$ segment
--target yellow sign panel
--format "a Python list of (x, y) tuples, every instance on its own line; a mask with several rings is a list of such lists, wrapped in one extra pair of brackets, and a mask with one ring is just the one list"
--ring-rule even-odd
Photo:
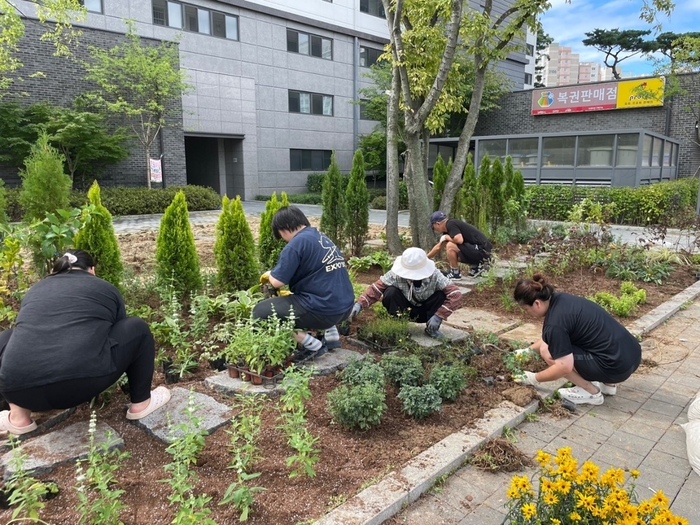
[(625, 81), (618, 82), (617, 99), (617, 109), (658, 106), (663, 106), (664, 78), (659, 77)]

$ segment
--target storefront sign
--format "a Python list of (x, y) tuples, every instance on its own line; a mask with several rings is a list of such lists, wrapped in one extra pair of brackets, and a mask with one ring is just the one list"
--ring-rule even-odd
[(162, 166), (161, 159), (156, 159), (150, 158), (150, 178), (151, 182), (158, 183), (162, 183)]
[(531, 115), (537, 115), (597, 111), (640, 107), (663, 106), (664, 79), (660, 77), (652, 78), (592, 84), (582, 84), (574, 86), (536, 89), (532, 92)]

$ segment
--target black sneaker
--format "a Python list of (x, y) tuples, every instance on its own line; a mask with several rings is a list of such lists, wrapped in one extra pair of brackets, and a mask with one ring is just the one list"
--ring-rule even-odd
[(341, 347), (341, 341), (339, 340), (333, 341), (329, 341), (324, 338), (326, 337), (321, 337), (320, 339), (322, 343), (326, 347), (328, 351), (333, 351), (333, 350)]
[(316, 351), (313, 351), (306, 348), (299, 350), (293, 354), (292, 359), (292, 363), (301, 363), (309, 361), (321, 356), (325, 354), (328, 350), (326, 345), (322, 341), (322, 345), (320, 349)]
[(452, 269), (448, 272), (447, 277), (448, 277), (452, 280), (461, 280), (462, 278), (461, 274), (459, 270)]

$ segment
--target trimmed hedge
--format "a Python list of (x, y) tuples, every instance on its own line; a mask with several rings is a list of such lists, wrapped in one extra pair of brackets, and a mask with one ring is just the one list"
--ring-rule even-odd
[[(151, 214), (164, 213), (165, 209), (170, 205), (178, 191), (182, 190), (185, 194), (188, 211), (215, 210), (221, 208), (221, 197), (211, 188), (192, 185), (187, 186), (173, 186), (162, 189), (150, 189), (143, 187), (109, 187), (101, 189), (102, 203), (113, 216)], [(10, 188), (6, 190), (7, 207), (6, 212), (10, 221), (20, 221), (23, 214), (19, 200), (19, 193), (21, 188)], [(80, 207), (88, 202), (86, 192), (73, 190), (69, 198), (69, 207)]]
[(565, 185), (535, 185), (527, 187), (526, 192), (528, 203), (528, 217), (532, 219), (566, 221), (571, 209), (585, 198), (604, 204), (614, 201), (615, 207), (611, 223), (615, 224), (634, 225), (642, 226), (670, 221), (670, 225), (676, 224), (675, 220), (695, 213), (698, 191), (698, 178), (683, 178), (674, 181), (658, 183), (635, 188), (629, 187), (585, 187)]

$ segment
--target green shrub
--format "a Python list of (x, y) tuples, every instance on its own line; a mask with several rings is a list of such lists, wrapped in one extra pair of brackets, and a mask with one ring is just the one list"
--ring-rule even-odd
[(347, 220), (345, 201), (345, 193), (342, 181), (343, 177), (340, 173), (334, 152), (331, 157), (331, 163), (326, 177), (323, 184), (323, 208), (320, 223), (320, 229), (338, 248), (342, 250), (344, 245), (344, 231)]
[(432, 174), (433, 186), (433, 211), (439, 210), (442, 196), (448, 176), (447, 168), (440, 154), (439, 153), (434, 165)]
[(466, 386), (467, 382), (464, 373), (458, 366), (446, 365), (435, 365), (432, 370), (427, 384), (434, 386), (443, 400), (452, 400), (456, 399)]
[(353, 159), (353, 165), (345, 195), (345, 200), (347, 213), (346, 218), (346, 227), (345, 236), (349, 241), (351, 253), (356, 256), (360, 255), (369, 230), (369, 194), (366, 183), (365, 175), (364, 160), (363, 155), (361, 150), (357, 150)]
[(409, 202), (407, 185), (404, 180), (400, 180), (398, 188), (399, 188), (399, 210), (405, 210), (409, 209)]
[(416, 419), (422, 419), (441, 409), (442, 399), (437, 389), (431, 383), (423, 386), (416, 386), (406, 385), (402, 386), (397, 397), (403, 402), (403, 412)]
[(370, 208), (372, 209), (381, 210), (386, 210), (386, 196), (382, 195), (373, 198), (370, 204)]
[(222, 203), (222, 210), (216, 225), (216, 237), (213, 249), (218, 269), (217, 278), (218, 284), (223, 291), (232, 293), (242, 289), (248, 289), (257, 283), (259, 275), (259, 267), (255, 252), (255, 244), (239, 195), (235, 200), (231, 201), (225, 196)]
[(351, 257), (348, 261), (348, 266), (352, 269), (363, 272), (367, 271), (374, 266), (380, 266), (383, 272), (387, 272), (393, 266), (394, 258), (385, 251), (375, 251), (369, 255), (361, 257)]
[(310, 173), (307, 177), (307, 188), (310, 193), (316, 193), (320, 194), (322, 191), (323, 185), (327, 174), (324, 172), (320, 173)]
[(385, 384), (385, 377), (383, 369), (366, 356), (364, 359), (351, 359), (341, 374), (341, 380), (345, 383), (352, 386), (357, 386), (366, 383), (371, 383), (383, 388)]
[(286, 243), (283, 239), (275, 239), (272, 230), (272, 219), (274, 215), (281, 207), (288, 206), (289, 203), (286, 192), (282, 192), (281, 197), (281, 202), (277, 200), (276, 191), (266, 203), (265, 211), (261, 213), (258, 240), (258, 255), (262, 268), (267, 270), (273, 268), (277, 263), (280, 254)]
[(184, 192), (179, 191), (174, 198), (161, 220), (158, 236), (156, 242), (156, 279), (159, 284), (168, 286), (171, 282), (175, 290), (182, 294), (187, 294), (200, 288), (202, 284), (199, 260), (192, 231), (190, 226), (188, 210)]
[(102, 205), (99, 186), (96, 180), (88, 192), (88, 200), (95, 207), (90, 219), (76, 235), (74, 239), (74, 246), (91, 254), (95, 262), (97, 275), (120, 289), (123, 270), (123, 266), (110, 212)]
[(2, 221), (4, 217), (10, 217), (6, 214), (7, 210), (7, 203), (6, 190), (4, 181), (0, 179), (0, 221)]
[(339, 386), (328, 394), (327, 399), (328, 411), (336, 422), (345, 428), (366, 430), (380, 423), (382, 415), (386, 411), (385, 394), (383, 387), (373, 383), (365, 383), (349, 388), (344, 385)]
[(22, 189), (20, 195), (20, 202), (24, 210), (23, 218), (28, 222), (35, 220), (43, 220), (47, 213), (54, 213), (59, 209), (67, 209), (69, 204), (68, 197), (72, 184), (70, 177), (63, 172), (65, 157), (49, 144), (49, 139), (47, 133), (41, 133), (36, 143), (32, 146), (30, 154), (24, 162), (25, 168), (19, 172), (22, 179)]
[(423, 367), (419, 358), (415, 355), (405, 356), (401, 356), (393, 354), (389, 354), (384, 356), (380, 364), (385, 373), (386, 377), (393, 383), (400, 387), (407, 385), (412, 386), (419, 385), (422, 381), (424, 373)]
[(607, 310), (620, 317), (626, 317), (635, 309), (638, 304), (642, 304), (646, 302), (646, 291), (643, 289), (637, 289), (632, 282), (623, 282), (620, 287), (621, 295), (617, 297), (611, 293), (607, 292), (598, 292), (595, 296), (590, 299), (599, 304)]

